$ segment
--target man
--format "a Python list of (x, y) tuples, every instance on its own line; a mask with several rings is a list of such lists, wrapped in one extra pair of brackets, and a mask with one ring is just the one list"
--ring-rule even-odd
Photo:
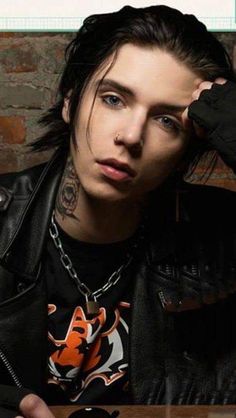
[[(194, 17), (163, 6), (140, 9), (126, 8), (113, 14), (93, 16), (87, 19), (68, 49), (66, 66), (60, 83), (58, 100), (42, 121), (49, 127), (45, 135), (33, 145), (36, 150), (59, 146), (49, 163), (18, 174), (1, 176), (3, 202), (1, 220), (1, 338), (0, 351), (2, 374), (2, 406), (9, 404), (9, 395), (24, 417), (53, 417), (46, 404), (73, 403), (83, 404), (130, 403), (233, 403), (236, 397), (231, 387), (234, 383), (235, 334), (233, 330), (235, 277), (234, 260), (235, 227), (232, 223), (235, 197), (229, 192), (185, 185), (186, 194), (176, 208), (176, 180), (193, 157), (210, 148), (216, 149), (228, 165), (235, 168), (234, 113), (231, 107), (236, 95), (232, 67), (223, 48)], [(232, 208), (219, 208), (220, 198), (230, 203)], [(35, 395), (25, 393), (22, 387), (36, 392), (44, 401)], [(176, 224), (175, 214), (180, 208), (182, 219)], [(223, 226), (216, 223), (220, 214), (223, 219)]]

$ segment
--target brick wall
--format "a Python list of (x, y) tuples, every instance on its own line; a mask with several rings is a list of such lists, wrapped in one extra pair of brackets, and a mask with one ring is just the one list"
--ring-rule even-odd
[(72, 33), (0, 33), (0, 172), (6, 172), (20, 169), (34, 165), (48, 158), (46, 153), (31, 154), (25, 146), (39, 135), (40, 131), (37, 125), (37, 121), (42, 112), (50, 106), (53, 102), (58, 80), (63, 67), (64, 57), (64, 49), (73, 35)]
[[(20, 170), (38, 163), (48, 158), (48, 154), (44, 153), (30, 154), (25, 146), (39, 135), (39, 128), (37, 125), (37, 120), (44, 110), (53, 103), (58, 80), (63, 66), (64, 54), (65, 47), (73, 36), (73, 33), (0, 33), (0, 172), (6, 172), (16, 170)], [(235, 67), (236, 69), (236, 35), (233, 33), (222, 33), (217, 35), (227, 48), (230, 55), (234, 57)]]

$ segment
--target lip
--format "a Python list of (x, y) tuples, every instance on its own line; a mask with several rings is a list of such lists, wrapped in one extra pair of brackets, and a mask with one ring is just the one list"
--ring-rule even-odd
[(131, 168), (128, 164), (112, 158), (108, 158), (110, 159), (98, 160), (97, 162), (102, 165), (107, 166), (114, 167), (112, 168), (119, 170), (117, 171), (122, 171), (128, 174), (130, 178), (131, 177), (135, 177), (137, 175), (136, 171)]
[(131, 179), (136, 176), (136, 172), (127, 164), (122, 162), (115, 159), (109, 158), (111, 159), (97, 160), (97, 162), (100, 167), (102, 174), (107, 178), (113, 181), (120, 183), (129, 181), (133, 180)]

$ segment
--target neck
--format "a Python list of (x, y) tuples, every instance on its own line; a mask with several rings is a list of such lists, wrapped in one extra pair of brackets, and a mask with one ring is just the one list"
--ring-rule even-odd
[(102, 200), (94, 199), (87, 194), (81, 186), (71, 159), (69, 156), (59, 188), (56, 201), (55, 212), (57, 221), (64, 231), (74, 238), (85, 242), (102, 243), (108, 243), (122, 241), (132, 236), (141, 221), (141, 214), (140, 205), (133, 202), (109, 202)]

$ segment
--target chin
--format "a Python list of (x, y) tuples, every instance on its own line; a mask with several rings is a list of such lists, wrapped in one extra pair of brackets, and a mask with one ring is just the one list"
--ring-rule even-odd
[(130, 200), (130, 198), (129, 196), (118, 193), (103, 193), (105, 194), (100, 193), (100, 194), (97, 193), (89, 196), (95, 200), (99, 200), (100, 202), (115, 203), (122, 202)]
[(109, 185), (100, 185), (96, 187), (85, 187), (84, 190), (87, 195), (90, 199), (98, 200), (101, 202), (113, 203), (131, 200), (131, 197), (129, 192), (122, 190), (120, 190), (116, 188)]

